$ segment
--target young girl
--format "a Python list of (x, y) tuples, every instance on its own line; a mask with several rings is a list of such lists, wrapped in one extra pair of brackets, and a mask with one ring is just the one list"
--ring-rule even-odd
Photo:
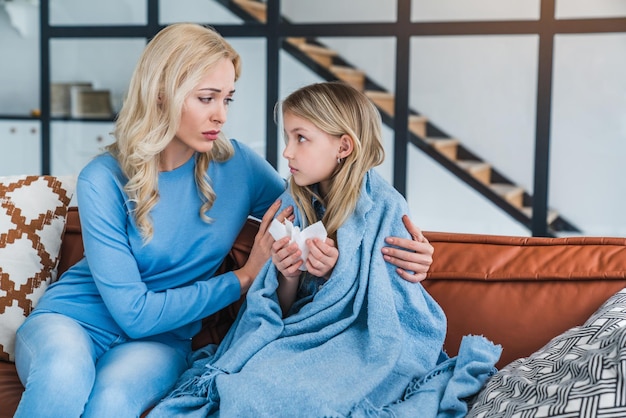
[[(369, 170), (384, 162), (384, 149), (381, 141), (380, 114), (366, 96), (342, 83), (322, 83), (306, 87), (292, 93), (282, 103), (283, 124), (286, 145), (282, 156), (288, 161), (291, 177), (289, 181), (290, 193), (298, 209), (299, 221), (303, 227), (322, 220), (330, 237), (324, 241), (316, 239), (307, 241), (308, 255), (307, 260), (301, 260), (302, 250), (287, 237), (277, 240), (272, 247), (272, 260), (280, 272), (279, 279), (278, 298), (285, 313), (296, 299), (314, 295), (329, 277), (338, 259), (338, 253), (335, 243), (337, 231), (354, 211), (361, 193), (362, 183)], [(402, 198), (389, 187), (389, 191), (395, 200)], [(301, 273), (303, 264), (307, 273)]]
[(472, 365), (459, 373), (460, 379), (450, 386), (455, 363), (442, 352), (447, 321), (442, 310), (420, 285), (401, 280), (396, 269), (378, 257), (387, 235), (407, 236), (398, 218), (408, 210), (405, 199), (372, 169), (383, 161), (379, 113), (366, 96), (346, 84), (334, 82), (314, 84), (300, 89), (286, 98), (282, 105), (286, 144), (283, 156), (288, 159), (291, 173), (290, 187), (281, 197), (283, 205), (296, 207), (294, 225), (303, 228), (319, 220), (325, 225), (329, 239), (314, 239), (308, 243), (309, 255), (300, 261), (302, 251), (286, 237), (276, 241), (272, 247), (272, 262), (268, 262), (251, 287), (237, 319), (219, 347), (209, 346), (198, 352), (193, 367), (183, 375), (174, 391), (151, 412), (151, 417), (210, 416), (358, 417), (387, 416), (436, 416), (441, 410), (446, 417), (461, 417), (468, 411), (463, 399), (479, 390), (499, 356), (499, 350), (475, 336), (471, 343), (460, 365)]

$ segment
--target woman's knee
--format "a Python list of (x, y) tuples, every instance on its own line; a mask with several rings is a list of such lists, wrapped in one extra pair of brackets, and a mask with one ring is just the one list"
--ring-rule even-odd
[(74, 387), (71, 383), (76, 381), (81, 385), (91, 386), (95, 376), (95, 358), (93, 345), (89, 336), (81, 326), (69, 318), (56, 314), (41, 314), (24, 324), (18, 331), (16, 338), (16, 367), (20, 378), (25, 386), (30, 382), (30, 387), (34, 384), (31, 380), (36, 377), (40, 383), (49, 382), (58, 384), (69, 384), (65, 387)]
[(23, 394), (16, 415), (17, 417), (46, 416), (54, 417), (63, 416), (80, 416), (86, 403), (95, 379), (95, 361), (90, 339), (80, 325), (66, 317), (44, 314), (39, 318), (35, 317), (36, 321), (27, 321), (18, 332), (16, 340), (16, 366), (19, 375), (26, 389)]
[(108, 416), (130, 417), (139, 415), (158, 401), (172, 388), (179, 376), (188, 367), (185, 357), (172, 348), (162, 343), (142, 341), (134, 341), (121, 344), (113, 348), (103, 355), (98, 364), (96, 380), (92, 393), (85, 411), (84, 417), (104, 416), (103, 411)]

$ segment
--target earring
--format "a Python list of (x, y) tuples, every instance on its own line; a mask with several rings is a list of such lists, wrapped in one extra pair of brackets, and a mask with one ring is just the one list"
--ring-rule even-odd
[(341, 164), (342, 160), (339, 156), (337, 159), (337, 164)]

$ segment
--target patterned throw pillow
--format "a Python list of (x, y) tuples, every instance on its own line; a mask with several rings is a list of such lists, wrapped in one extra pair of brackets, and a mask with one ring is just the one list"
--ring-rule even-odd
[(62, 237), (64, 232), (67, 210), (74, 192), (76, 181), (74, 177), (30, 176), (0, 177), (0, 361), (14, 361), (15, 332), (35, 306), (48, 285), (56, 279)]
[(626, 288), (609, 298), (582, 326), (575, 327), (556, 337), (544, 347), (526, 358), (519, 359), (504, 367), (491, 378), (479, 394), (467, 417), (522, 417), (626, 417)]

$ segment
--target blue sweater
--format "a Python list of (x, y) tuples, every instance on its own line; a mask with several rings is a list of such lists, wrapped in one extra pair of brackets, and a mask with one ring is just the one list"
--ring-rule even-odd
[(248, 216), (260, 217), (284, 190), (285, 183), (272, 166), (247, 146), (234, 140), (235, 156), (224, 163), (210, 162), (208, 172), (217, 198), (208, 215), (214, 222), (206, 223), (199, 216), (201, 201), (194, 177), (195, 157), (174, 171), (159, 173), (159, 201), (150, 213), (155, 232), (152, 239), (146, 246), (131, 215), (132, 205), (123, 189), (127, 181), (116, 160), (108, 153), (98, 156), (83, 169), (78, 178), (77, 195), (85, 252), (85, 257), (65, 273), (57, 282), (50, 286), (38, 303), (37, 309), (61, 313), (124, 338), (138, 339), (147, 337), (168, 343), (189, 339), (199, 331), (201, 319), (238, 300), (240, 296), (240, 284), (233, 272), (213, 277), (215, 272), (228, 252)]

